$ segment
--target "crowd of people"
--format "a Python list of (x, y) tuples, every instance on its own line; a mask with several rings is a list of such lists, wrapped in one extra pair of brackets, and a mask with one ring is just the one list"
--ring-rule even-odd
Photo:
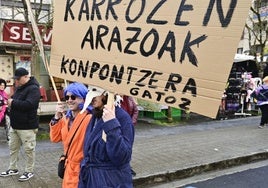
[[(64, 102), (58, 102), (55, 108), (55, 113), (49, 124), (50, 136), (51, 142), (62, 142), (63, 148), (64, 168), (64, 172), (62, 184), (62, 188), (67, 188), (77, 187), (81, 188), (94, 187), (133, 187), (132, 180), (135, 172), (130, 165), (135, 134), (135, 127), (138, 117), (138, 110), (136, 101), (131, 96), (116, 94), (112, 94), (102, 88), (96, 87), (88, 87), (81, 83), (73, 82), (64, 89)], [(24, 68), (17, 68), (13, 77), (16, 87), (13, 95), (10, 98), (5, 91), (7, 84), (4, 79), (0, 79), (0, 123), (5, 117), (5, 112), (9, 109), (10, 122), (11, 124), (9, 146), (10, 154), (9, 165), (6, 171), (0, 172), (0, 177), (6, 177), (19, 174), (18, 164), (20, 148), (23, 147), (26, 157), (24, 171), (19, 177), (19, 181), (26, 181), (34, 176), (35, 151), (36, 143), (36, 136), (39, 126), (37, 111), (40, 99), (40, 95), (39, 84), (35, 78)], [(268, 76), (264, 76), (262, 84), (253, 91), (251, 96), (256, 100), (261, 112), (261, 120), (258, 128), (262, 128), (268, 124)]]
[[(137, 122), (138, 114), (137, 106), (135, 102), (132, 98), (118, 94), (114, 95), (101, 88), (96, 87), (89, 89), (83, 83), (73, 82), (64, 89), (64, 102), (58, 102), (55, 108), (55, 113), (49, 124), (50, 136), (51, 142), (62, 142), (63, 146), (64, 168), (64, 174), (62, 183), (62, 187), (125, 187), (133, 187), (132, 183), (132, 179), (134, 172), (130, 165), (135, 134), (134, 126)], [(4, 113), (6, 109), (10, 109), (10, 118), (11, 124), (9, 146), (10, 154), (9, 165), (6, 171), (0, 172), (0, 177), (6, 177), (20, 174), (17, 163), (19, 159), (19, 152), (22, 146), (26, 155), (24, 172), (19, 176), (19, 181), (26, 181), (34, 176), (36, 137), (39, 125), (37, 113), (40, 99), (40, 95), (39, 84), (35, 78), (24, 68), (17, 68), (13, 78), (15, 82), (15, 93), (9, 98), (5, 91), (6, 85), (6, 81), (0, 78), (0, 119), (4, 119)]]

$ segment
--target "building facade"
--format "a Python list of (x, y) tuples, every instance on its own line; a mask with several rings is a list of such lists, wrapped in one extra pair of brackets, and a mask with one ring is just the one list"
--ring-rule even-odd
[[(1, 32), (0, 39), (0, 66), (1, 78), (4, 78), (8, 83), (7, 92), (12, 95), (14, 85), (12, 77), (15, 69), (20, 67), (24, 67), (29, 71), (31, 75), (35, 76), (39, 82), (41, 86), (42, 95), (42, 100), (47, 101), (56, 101), (56, 97), (51, 82), (50, 78), (42, 60), (41, 59), (38, 53), (38, 51), (34, 51), (32, 43), (31, 34), (27, 25), (23, 14), (24, 10), (22, 1), (0, 0), (0, 28)], [(30, 3), (34, 11), (39, 9), (41, 6), (41, 10), (38, 22), (38, 27), (43, 39), (45, 53), (49, 60), (51, 42), (52, 38), (52, 29), (45, 27), (48, 22), (51, 18), (51, 2), (52, 1), (48, 0), (42, 2), (34, 1), (37, 3)], [(55, 82), (60, 95), (62, 94), (63, 80), (55, 78)]]
[[(246, 21), (246, 24), (244, 29), (237, 49), (237, 53), (242, 54), (253, 55), (257, 57), (258, 62), (262, 61), (263, 62), (268, 62), (268, 57), (267, 59), (268, 53), (268, 23), (267, 25), (268, 19), (268, 0), (253, 0), (252, 3), (252, 10), (249, 10), (249, 15)], [(261, 60), (260, 56), (263, 56), (263, 59)]]

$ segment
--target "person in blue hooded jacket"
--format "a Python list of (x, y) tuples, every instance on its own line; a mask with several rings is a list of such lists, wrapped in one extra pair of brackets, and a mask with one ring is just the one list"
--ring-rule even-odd
[(133, 187), (131, 169), (130, 164), (134, 139), (134, 127), (131, 119), (125, 110), (119, 107), (118, 102), (119, 94), (117, 97), (115, 105), (111, 105), (107, 104), (107, 95), (105, 95), (102, 89), (94, 87), (88, 94), (90, 95), (85, 99), (91, 101), (91, 105), (93, 106), (93, 116), (87, 129), (84, 144), (84, 158), (81, 163), (81, 167), (79, 179), (79, 188), (117, 187), (124, 188), (129, 188)]

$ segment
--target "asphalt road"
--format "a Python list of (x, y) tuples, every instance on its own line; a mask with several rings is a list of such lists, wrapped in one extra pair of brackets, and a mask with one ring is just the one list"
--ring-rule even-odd
[(181, 180), (155, 186), (151, 186), (150, 188), (208, 188), (266, 188), (268, 184), (268, 180), (267, 176), (268, 172), (268, 160), (263, 161), (240, 166), (233, 168), (218, 171), (216, 170), (212, 172), (196, 176)]
[(266, 165), (266, 166), (253, 169), (246, 170), (241, 172), (237, 172), (233, 174), (225, 175), (208, 180), (184, 186), (183, 188), (193, 188), (191, 187), (198, 188), (264, 188), (268, 186), (268, 180), (267, 176), (268, 172), (268, 165)]

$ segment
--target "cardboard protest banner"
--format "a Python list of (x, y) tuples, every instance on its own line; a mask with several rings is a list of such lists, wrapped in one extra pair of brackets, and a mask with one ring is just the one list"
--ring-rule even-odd
[(106, 0), (97, 1), (81, 0), (66, 0), (65, 2), (55, 1), (53, 33), (50, 63), (51, 75), (69, 80), (81, 82), (102, 87), (112, 92), (124, 94), (150, 101), (155, 102), (201, 114), (212, 118), (216, 117), (220, 102), (233, 61), (249, 10), (250, 1), (227, 0), (201, 0), (197, 1), (191, 0), (172, 1), (162, 0), (129, 0), (125, 1), (119, 0), (110, 1)]

